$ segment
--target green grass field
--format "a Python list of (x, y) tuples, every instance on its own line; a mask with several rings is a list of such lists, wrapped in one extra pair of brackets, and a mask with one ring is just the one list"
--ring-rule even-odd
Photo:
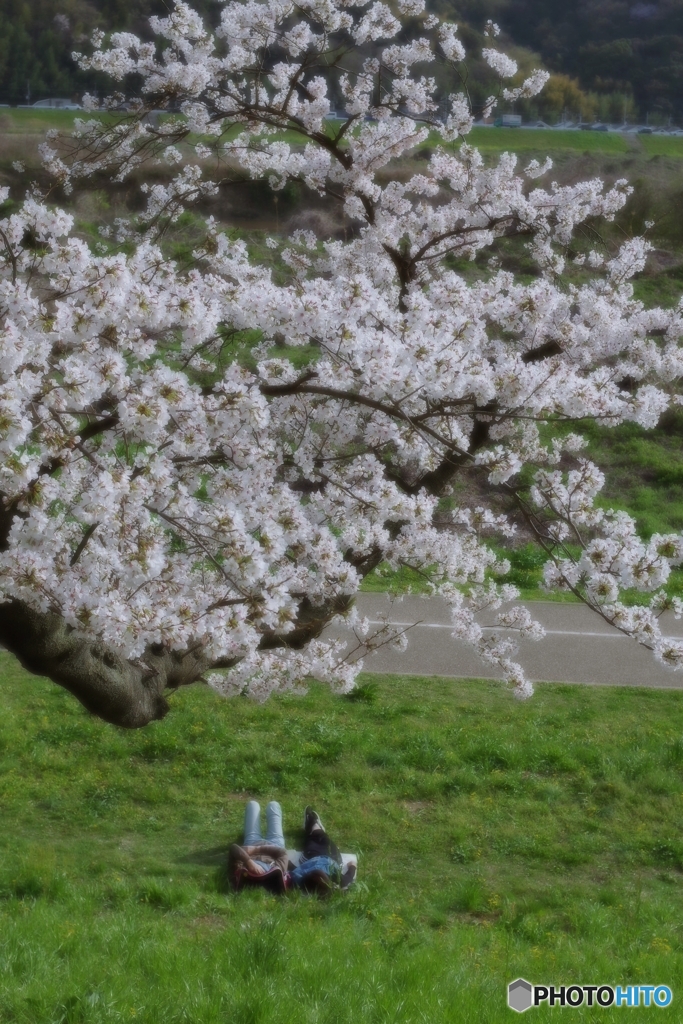
[(651, 156), (658, 155), (676, 157), (683, 157), (683, 137), (673, 137), (657, 135), (645, 135), (639, 137), (645, 152)]
[[(634, 517), (640, 535), (647, 539), (654, 533), (682, 532), (683, 528), (683, 457), (680, 440), (683, 429), (683, 416), (668, 415), (656, 429), (646, 430), (632, 422), (610, 429), (586, 422), (571, 427), (586, 437), (585, 455), (596, 462), (605, 473), (606, 483), (596, 502), (599, 507), (624, 510)], [(550, 593), (542, 589), (543, 567), (547, 558), (541, 549), (529, 542), (510, 548), (498, 547), (499, 554), (511, 562), (511, 572), (501, 581), (516, 585), (524, 599), (574, 601), (573, 595), (558, 592)], [(363, 581), (362, 591), (426, 592), (424, 579), (416, 573), (404, 568), (388, 576), (374, 571)], [(665, 587), (670, 596), (683, 596), (683, 569), (674, 568)], [(648, 604), (651, 594), (630, 590), (622, 595), (627, 604)]]
[[(588, 422), (577, 428), (589, 441), (584, 454), (596, 462), (606, 474), (606, 485), (596, 501), (600, 507), (624, 510), (635, 518), (640, 536), (648, 538), (654, 533), (680, 532), (683, 528), (683, 456), (680, 442), (683, 420), (679, 415), (668, 415), (655, 430), (645, 430), (632, 422), (610, 430)], [(510, 559), (512, 570), (505, 580), (519, 587), (525, 599), (571, 599), (571, 595), (550, 595), (541, 589), (542, 573), (545, 556), (541, 550), (528, 543), (509, 552), (501, 550), (501, 554)], [(683, 596), (683, 571), (677, 567), (671, 573), (665, 590), (672, 596)], [(651, 595), (633, 590), (625, 592), (626, 604), (648, 604)]]
[(61, 131), (70, 131), (76, 118), (87, 118), (89, 114), (85, 111), (54, 110), (43, 108), (26, 109), (20, 108), (1, 108), (0, 113), (0, 131), (1, 135), (12, 134), (19, 134), (44, 132), (55, 127)]
[[(540, 150), (549, 152), (555, 150), (572, 150), (611, 153), (624, 153), (630, 148), (626, 136), (616, 133), (581, 132), (556, 129), (548, 130), (475, 127), (467, 138), (470, 143), (483, 149)], [(31, 134), (56, 128), (69, 132), (76, 118), (87, 118), (91, 116), (87, 111), (71, 111), (43, 109), (5, 108), (0, 110), (0, 133), (5, 134)], [(655, 136), (638, 136), (647, 153), (669, 155), (683, 155), (683, 139)], [(300, 138), (293, 132), (282, 135), (294, 143)], [(331, 122), (332, 129), (336, 122)]]
[(468, 142), (480, 149), (510, 150), (515, 152), (531, 150), (549, 153), (556, 151), (573, 150), (581, 152), (611, 153), (616, 154), (626, 153), (629, 147), (626, 137), (620, 134), (583, 131), (512, 128), (480, 128), (475, 127), (467, 138)]
[[(368, 677), (356, 700), (335, 697), (318, 685), (304, 699), (285, 695), (260, 707), (242, 698), (226, 703), (201, 686), (176, 695), (169, 718), (138, 733), (123, 733), (87, 716), (71, 697), (51, 684), (28, 677), (2, 655), (0, 730), (0, 1021), (4, 1024), (224, 1024), (494, 1023), (511, 1019), (505, 1004), (505, 984), (520, 974), (536, 983), (665, 983), (674, 988), (674, 1001), (656, 1019), (678, 1022), (683, 972), (683, 693), (542, 685), (533, 700), (520, 704), (496, 683)], [(288, 842), (299, 843), (302, 808), (311, 800), (343, 848), (359, 852), (359, 881), (353, 889), (328, 900), (227, 892), (223, 869), (228, 844), (239, 837), (244, 802), (249, 796), (282, 801)], [(617, 1021), (618, 1009), (573, 1013), (576, 1021)], [(539, 1008), (533, 1019), (549, 1021), (554, 1011)], [(628, 1016), (636, 1021), (655, 1011), (641, 1009)]]

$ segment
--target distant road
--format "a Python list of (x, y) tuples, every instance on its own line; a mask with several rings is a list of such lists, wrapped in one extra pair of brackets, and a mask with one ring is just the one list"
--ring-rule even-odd
[[(608, 625), (583, 605), (566, 603), (532, 602), (528, 606), (533, 615), (546, 629), (546, 638), (538, 643), (522, 641), (517, 659), (522, 664), (529, 678), (535, 681), (547, 681), (683, 689), (683, 672), (672, 672), (662, 667), (647, 650)], [(359, 611), (373, 622), (379, 622), (386, 614), (391, 622), (410, 627), (408, 649), (403, 655), (384, 647), (364, 663), (369, 672), (469, 678), (500, 678), (499, 674), (484, 663), (464, 644), (452, 638), (447, 605), (438, 598), (404, 597), (402, 601), (392, 602), (385, 594), (360, 594), (358, 600)], [(668, 636), (683, 637), (683, 619), (677, 622), (671, 614), (661, 619), (663, 632)], [(479, 617), (482, 624), (495, 623), (495, 612)]]

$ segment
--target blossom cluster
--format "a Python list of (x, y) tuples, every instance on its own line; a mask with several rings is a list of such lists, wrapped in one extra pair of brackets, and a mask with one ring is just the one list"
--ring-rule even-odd
[[(598, 179), (564, 187), (552, 181), (550, 161), (519, 170), (511, 153), (490, 164), (464, 140), (474, 118), (464, 95), (454, 95), (444, 123), (436, 119), (435, 82), (423, 73), (430, 61), (464, 59), (456, 27), (424, 12), (422, 0), (403, 0), (400, 14), (423, 22), (424, 35), (404, 43), (399, 18), (382, 2), (249, 0), (226, 3), (215, 36), (182, 1), (151, 26), (166, 44), (162, 50), (127, 33), (95, 38), (95, 51), (82, 64), (121, 81), (140, 75), (149, 104), (176, 106), (183, 114), (152, 124), (142, 108), (116, 122), (94, 118), (78, 125), (79, 157), (68, 163), (50, 146), (45, 159), (64, 180), (111, 166), (120, 178), (152, 152), (182, 165), (170, 184), (150, 187), (147, 224), (156, 226), (215, 185), (181, 154), (191, 138), (278, 189), (292, 178), (340, 202), (357, 229), (347, 242), (294, 235), (279, 252), (289, 280), (250, 260), (246, 245), (209, 225), (190, 271), (175, 266), (149, 231), (131, 252), (93, 251), (74, 234), (70, 217), (33, 198), (0, 222), (2, 323), (0, 346), (0, 488), (11, 523), (0, 559), (0, 589), (38, 609), (58, 611), (82, 635), (98, 638), (140, 661), (154, 644), (179, 652), (202, 646), (218, 670), (209, 680), (221, 693), (248, 692), (259, 699), (312, 675), (348, 690), (363, 663), (358, 653), (406, 638), (387, 624), (373, 635), (353, 611), (353, 597), (370, 570), (410, 567), (451, 604), (454, 636), (469, 643), (525, 696), (531, 688), (514, 656), (517, 637), (541, 639), (542, 631), (524, 608), (507, 606), (517, 592), (495, 581), (506, 569), (486, 542), (487, 533), (514, 532), (493, 499), (508, 496), (547, 553), (546, 583), (569, 588), (672, 667), (683, 666), (683, 650), (662, 638), (657, 623), (669, 568), (683, 559), (683, 543), (677, 535), (641, 542), (629, 517), (595, 507), (603, 476), (578, 454), (582, 440), (574, 433), (548, 440), (545, 425), (591, 418), (612, 426), (629, 420), (650, 428), (678, 397), (683, 361), (683, 308), (644, 309), (629, 282), (647, 258), (648, 242), (632, 239), (608, 257), (589, 255), (581, 284), (562, 280), (577, 228), (590, 218), (613, 218), (629, 196), (625, 181), (607, 189)], [(538, 274), (529, 283), (497, 268), (473, 283), (451, 267), (450, 257), (473, 259), (503, 236), (524, 235)], [(479, 475), (491, 495), (491, 507), (451, 496), (445, 516), (440, 507), (463, 469)], [(255, 370), (222, 359), (228, 334), (259, 331)], [(386, 167), (425, 141), (431, 131), (438, 142), (420, 172), (391, 179)], [(327, 60), (347, 107), (341, 126), (328, 127), (331, 76), (320, 72)], [(356, 634), (357, 649), (319, 638), (323, 627), (342, 618)], [(516, 64), (493, 47), (494, 25), (484, 57), (503, 81), (516, 75)], [(277, 354), (276, 344), (315, 348), (318, 358), (302, 369)], [(650, 608), (626, 609), (618, 598), (626, 586), (654, 593)], [(536, 473), (530, 496), (520, 491), (519, 474), (528, 466)], [(477, 617), (506, 605), (492, 634)], [(543, 87), (542, 73), (513, 88), (528, 94)]]

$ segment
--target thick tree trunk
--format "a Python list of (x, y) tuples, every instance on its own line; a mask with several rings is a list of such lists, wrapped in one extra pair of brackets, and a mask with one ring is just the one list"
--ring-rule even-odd
[[(213, 662), (207, 659), (201, 646), (182, 653), (153, 645), (148, 647), (139, 662), (132, 662), (111, 646), (79, 637), (60, 615), (35, 611), (21, 601), (10, 600), (0, 604), (0, 644), (17, 657), (23, 667), (33, 674), (46, 677), (69, 691), (93, 714), (111, 724), (126, 728), (140, 728), (165, 716), (170, 709), (164, 692), (200, 681), (204, 672), (212, 668), (230, 669), (240, 658)], [(259, 648), (266, 650), (283, 647), (299, 650), (321, 633), (332, 616), (347, 609), (350, 603), (348, 596), (329, 601), (323, 608), (312, 607), (307, 600), (302, 600), (295, 629), (283, 636), (274, 633), (263, 635)]]
[(151, 648), (146, 651), (141, 664), (134, 664), (110, 647), (78, 637), (58, 614), (36, 612), (20, 601), (12, 600), (0, 605), (0, 643), (16, 656), (24, 668), (35, 674), (44, 676), (68, 690), (91, 712), (109, 723), (126, 728), (139, 728), (164, 717), (170, 707), (163, 692), (197, 681), (210, 665), (200, 650), (181, 653)]

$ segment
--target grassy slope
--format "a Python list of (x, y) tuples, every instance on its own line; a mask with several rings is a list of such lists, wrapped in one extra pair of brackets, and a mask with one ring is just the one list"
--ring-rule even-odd
[[(572, 150), (608, 153), (625, 153), (629, 148), (628, 137), (618, 133), (608, 133), (534, 129), (486, 128), (474, 128), (468, 138), (469, 142), (477, 147), (516, 150), (540, 149), (549, 152), (556, 150)], [(86, 118), (90, 116), (87, 111), (61, 111), (57, 110), (8, 108), (0, 110), (0, 124), (3, 134), (31, 134), (45, 131), (55, 127), (68, 132), (77, 118)], [(638, 136), (637, 140), (648, 154), (683, 156), (683, 138), (653, 135), (649, 136)], [(297, 136), (291, 132), (291, 140), (296, 142)]]
[(646, 153), (652, 156), (656, 155), (665, 156), (679, 157), (683, 156), (683, 138), (660, 135), (646, 135), (639, 137)]
[[(533, 981), (674, 983), (683, 976), (683, 800), (683, 693), (547, 686), (522, 705), (494, 683), (378, 678), (353, 702), (316, 686), (306, 698), (277, 697), (261, 708), (244, 699), (225, 703), (204, 688), (178, 694), (170, 717), (138, 733), (119, 732), (87, 716), (71, 697), (49, 683), (29, 678), (2, 655), (0, 738), (0, 1021), (16, 1024), (140, 1022), (178, 1024), (317, 1022), (493, 1022), (508, 1020), (504, 984), (521, 973)], [(344, 848), (360, 851), (360, 881), (353, 891), (328, 901), (225, 892), (221, 868), (228, 843), (238, 838), (246, 796), (282, 801), (288, 840), (296, 844), (303, 805), (312, 800)], [(680, 1020), (677, 1003), (657, 1016), (663, 1021)], [(618, 1020), (618, 1012), (604, 1010), (600, 1021)], [(595, 1019), (577, 1010), (576, 1020)]]
[(618, 133), (532, 129), (474, 128), (467, 140), (480, 149), (507, 149), (517, 152), (531, 150), (551, 153), (569, 150), (600, 154), (625, 154), (629, 152), (643, 152), (648, 156), (683, 157), (683, 138), (660, 135), (625, 135)]
[(683, 451), (681, 445), (683, 417), (678, 416), (666, 419), (661, 426), (648, 432), (634, 424), (625, 424), (617, 430), (603, 430), (591, 424), (581, 430), (589, 441), (587, 453), (597, 461), (606, 473), (607, 480), (601, 499), (604, 506), (626, 509), (636, 517), (641, 534), (648, 537), (656, 532), (683, 531)]
[[(635, 517), (640, 535), (648, 538), (654, 533), (679, 532), (683, 530), (683, 452), (681, 448), (683, 417), (669, 417), (655, 430), (646, 431), (634, 424), (625, 424), (616, 429), (605, 429), (589, 423), (578, 429), (589, 440), (585, 454), (599, 465), (606, 477), (606, 485), (598, 500), (599, 506), (624, 510)], [(541, 589), (542, 570), (545, 559), (543, 553), (529, 544), (501, 554), (510, 559), (512, 570), (505, 580), (519, 587), (527, 599), (547, 599), (554, 596), (567, 600), (567, 595), (550, 595)], [(666, 586), (669, 595), (683, 596), (683, 570), (674, 569)], [(633, 591), (626, 594), (627, 603), (647, 603), (650, 596)]]
[(512, 128), (474, 128), (466, 141), (481, 149), (505, 149), (516, 152), (531, 150), (540, 150), (549, 154), (555, 151), (574, 150), (582, 152), (589, 152), (621, 154), (627, 152), (629, 147), (625, 137), (620, 134), (576, 131)]
[[(651, 156), (683, 157), (683, 139), (658, 136), (625, 136), (621, 134), (555, 130), (488, 128), (479, 127), (472, 130), (466, 141), (484, 151), (491, 153), (506, 150), (526, 153), (530, 152), (561, 156), (570, 153), (600, 156), (622, 156), (628, 153), (638, 153)], [(18, 109), (0, 109), (0, 167), (7, 166), (17, 158), (24, 160), (29, 168), (39, 167), (38, 146), (48, 129), (55, 128), (69, 134), (76, 118), (87, 118), (91, 115), (84, 111), (61, 111)], [(282, 138), (296, 146), (302, 141), (295, 132), (284, 132)], [(436, 140), (429, 138), (427, 145), (433, 145)], [(329, 130), (335, 130), (333, 121)], [(234, 135), (233, 130), (225, 138)]]
[[(606, 475), (606, 485), (596, 503), (601, 507), (625, 510), (635, 518), (640, 535), (648, 538), (654, 533), (679, 532), (683, 530), (683, 451), (681, 447), (683, 432), (683, 418), (679, 415), (667, 418), (657, 429), (647, 431), (634, 424), (625, 424), (615, 429), (607, 429), (588, 423), (573, 427), (589, 441), (584, 454), (595, 461)], [(520, 588), (523, 597), (527, 599), (575, 600), (572, 595), (545, 592), (541, 587), (543, 567), (546, 559), (542, 551), (531, 544), (524, 544), (511, 549), (500, 548), (500, 555), (511, 561), (511, 571), (503, 580)], [(405, 569), (388, 577), (373, 573), (363, 582), (362, 589), (371, 592), (383, 591), (389, 588), (399, 592), (420, 591), (425, 588), (420, 576)], [(666, 588), (670, 595), (683, 596), (683, 569), (673, 569)], [(630, 591), (625, 594), (626, 603), (645, 604), (650, 599), (648, 594)]]
[(55, 127), (61, 131), (70, 131), (76, 118), (86, 118), (90, 115), (85, 111), (52, 110), (48, 108), (27, 109), (17, 108), (2, 108), (0, 112), (0, 126), (3, 135), (44, 132)]

